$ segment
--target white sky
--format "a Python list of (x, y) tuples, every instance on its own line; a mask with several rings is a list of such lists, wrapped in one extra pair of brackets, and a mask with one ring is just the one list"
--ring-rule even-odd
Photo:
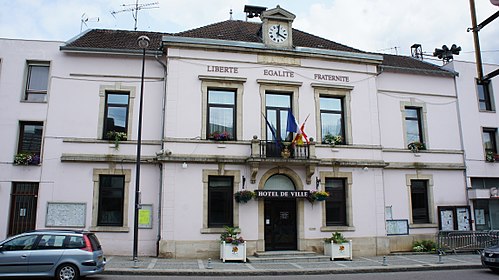
[[(469, 0), (283, 0), (139, 0), (141, 4), (159, 2), (159, 8), (141, 10), (138, 14), (138, 30), (174, 33), (229, 19), (229, 10), (233, 10), (233, 19), (245, 20), (244, 5), (253, 5), (274, 8), (278, 5), (297, 15), (292, 27), (343, 44), (366, 51), (410, 55), (410, 46), (414, 43), (422, 44), (424, 52), (430, 54), (437, 48), (454, 44), (462, 47), (462, 53), (454, 58), (460, 60), (474, 61), (473, 34), (466, 31), (471, 25)], [(128, 8), (125, 4), (135, 4), (135, 0), (1, 0), (0, 19), (0, 37), (5, 38), (67, 41), (80, 33), (80, 28), (119, 29), (134, 30), (134, 21), (131, 12), (122, 12), (111, 16), (111, 11), (118, 11)], [(499, 64), (499, 17), (479, 32), (483, 61)], [(495, 13), (499, 7), (491, 5), (490, 0), (475, 0), (478, 24)], [(90, 18), (86, 26), (81, 23), (82, 18)]]

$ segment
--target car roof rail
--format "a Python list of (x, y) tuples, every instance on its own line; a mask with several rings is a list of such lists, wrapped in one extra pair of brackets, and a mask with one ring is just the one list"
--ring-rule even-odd
[(86, 232), (83, 230), (79, 230), (63, 229), (36, 229), (34, 230), (28, 231), (25, 233), (38, 232), (58, 232), (75, 233), (82, 233)]

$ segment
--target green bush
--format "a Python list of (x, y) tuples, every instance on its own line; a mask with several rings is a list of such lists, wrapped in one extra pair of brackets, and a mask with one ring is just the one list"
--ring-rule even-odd
[(436, 244), (434, 241), (430, 240), (423, 240), (419, 241), (414, 241), (412, 245), (413, 251), (416, 252), (435, 252), (436, 250)]

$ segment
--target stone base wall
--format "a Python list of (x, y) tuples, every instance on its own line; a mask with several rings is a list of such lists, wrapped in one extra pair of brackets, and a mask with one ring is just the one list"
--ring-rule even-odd
[[(427, 240), (435, 240), (435, 236), (431, 234), (423, 234), (419, 235), (399, 236), (377, 237), (352, 238), (353, 246), (353, 257), (384, 255), (394, 252), (407, 252), (412, 251), (412, 244), (414, 241)], [(185, 259), (205, 259), (210, 258), (215, 259), (220, 257), (220, 244), (216, 241), (181, 241), (161, 240), (159, 246), (159, 257)], [(304, 239), (300, 241), (300, 250), (307, 251), (313, 251), (319, 253), (324, 253), (323, 239)], [(253, 255), (257, 250), (257, 241), (247, 241), (247, 256)]]
[[(216, 259), (220, 257), (220, 243), (217, 241), (183, 241), (161, 240), (159, 244), (159, 257), (167, 258), (186, 259), (207, 259), (209, 258)], [(247, 255), (253, 255), (256, 251), (256, 241), (247, 241)]]
[(390, 252), (405, 252), (412, 251), (412, 245), (414, 241), (429, 240), (436, 241), (436, 238), (435, 234), (417, 234), (419, 235), (397, 236), (391, 236), (387, 237), (389, 240), (389, 246)]

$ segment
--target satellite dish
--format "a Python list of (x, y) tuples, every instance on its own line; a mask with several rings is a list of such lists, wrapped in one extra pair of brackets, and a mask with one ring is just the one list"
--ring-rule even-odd
[(490, 0), (490, 2), (494, 5), (499, 6), (499, 0)]

